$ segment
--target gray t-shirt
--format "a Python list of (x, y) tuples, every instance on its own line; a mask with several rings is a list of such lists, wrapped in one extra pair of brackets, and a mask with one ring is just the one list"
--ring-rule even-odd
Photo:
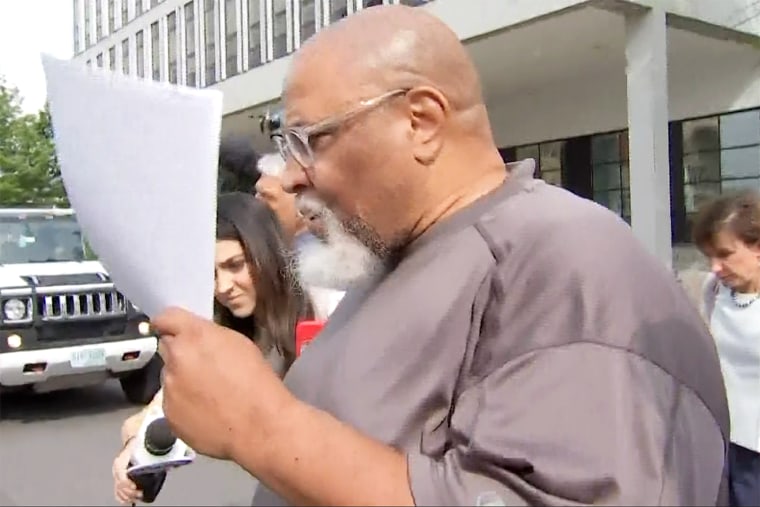
[[(729, 415), (715, 346), (697, 312), (671, 274), (635, 240), (629, 227), (605, 208), (536, 179), (510, 177), (502, 187), (426, 232), (407, 249), (398, 265), (379, 280), (348, 293), (320, 335), (290, 370), (284, 382), (297, 397), (407, 454), (411, 487), (417, 505), (573, 505), (594, 503), (628, 505), (713, 505), (726, 502), (725, 461)], [(283, 501), (261, 484), (254, 498), (254, 505), (284, 505)]]

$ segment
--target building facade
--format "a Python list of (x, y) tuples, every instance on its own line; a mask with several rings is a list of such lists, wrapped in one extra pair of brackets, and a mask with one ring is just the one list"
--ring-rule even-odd
[(425, 0), (312, 0), (303, 1), (282, 0), (73, 0), (75, 58), (84, 59), (90, 64), (133, 75), (194, 87), (210, 86), (290, 54), (305, 40), (322, 27), (365, 7), (381, 3), (422, 4)]
[(223, 132), (247, 135), (262, 149), (271, 149), (259, 131), (258, 116), (278, 106), (280, 88), (291, 54), (307, 38), (325, 26), (374, 3), (403, 3), (430, 10), (450, 25), (464, 41), (479, 68), (496, 139), (506, 161), (529, 157), (536, 159), (539, 177), (607, 206), (629, 222), (642, 242), (667, 264), (687, 265), (697, 259), (689, 245), (691, 220), (702, 201), (725, 190), (748, 186), (760, 188), (760, 3), (751, 0), (430, 0), (74, 0), (76, 59), (126, 74), (193, 87), (213, 87), (224, 91)]

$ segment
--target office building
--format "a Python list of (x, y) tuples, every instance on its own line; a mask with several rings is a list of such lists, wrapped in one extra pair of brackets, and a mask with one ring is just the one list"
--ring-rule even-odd
[[(388, 3), (421, 4), (449, 24), (466, 44), (480, 70), (494, 133), (506, 161), (531, 156), (538, 161), (538, 176), (606, 205), (631, 223), (636, 235), (665, 263), (683, 266), (697, 258), (688, 247), (691, 219), (702, 201), (726, 189), (760, 185), (760, 3), (755, 0), (446, 0), (416, 1), (384, 0)], [(258, 116), (278, 106), (281, 84), (293, 50), (322, 27), (377, 2), (359, 0), (74, 0), (76, 56), (79, 60), (129, 74), (193, 87), (213, 87), (224, 91), (223, 132), (249, 135), (261, 149), (269, 149), (259, 130)]]

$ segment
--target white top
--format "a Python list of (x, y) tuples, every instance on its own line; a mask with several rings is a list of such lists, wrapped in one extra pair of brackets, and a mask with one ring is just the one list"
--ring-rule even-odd
[[(710, 328), (716, 343), (727, 394), (731, 423), (730, 441), (736, 444), (756, 452), (760, 452), (760, 299), (742, 309), (733, 302), (730, 289), (719, 283), (714, 308), (710, 316)], [(756, 294), (737, 294), (736, 298), (739, 303), (744, 303), (756, 298)]]
[(346, 292), (337, 290), (326, 288), (312, 286), (307, 289), (312, 301), (315, 313), (315, 318), (318, 320), (327, 320), (328, 318), (338, 305), (344, 296)]

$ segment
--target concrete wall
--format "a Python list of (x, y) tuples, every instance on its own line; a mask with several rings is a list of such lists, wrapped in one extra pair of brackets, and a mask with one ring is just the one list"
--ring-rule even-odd
[[(463, 40), (476, 38), (508, 26), (519, 25), (532, 19), (583, 4), (584, 0), (478, 0), (474, 3), (461, 0), (434, 0), (422, 8), (429, 10), (448, 23)], [(224, 113), (229, 114), (278, 99), (289, 57), (285, 57), (213, 85), (225, 93)], [(760, 4), (755, 0), (628, 0), (636, 3), (661, 6), (667, 11), (731, 27), (745, 20), (739, 28), (760, 34), (760, 16), (752, 18), (753, 14), (760, 14)], [(81, 61), (94, 59), (100, 53), (107, 57), (109, 48), (115, 47), (118, 61), (116, 68), (120, 68), (121, 53), (120, 44), (126, 38), (131, 38), (133, 48), (129, 57), (134, 58), (134, 34), (139, 30), (147, 30), (152, 22), (162, 19), (162, 38), (165, 32), (163, 21), (168, 13), (183, 4), (185, 0), (166, 0), (156, 7), (130, 22), (127, 26), (119, 28), (111, 35), (75, 58)], [(574, 98), (578, 95), (589, 95), (588, 90), (582, 85), (576, 89), (563, 90)], [(724, 80), (733, 70), (724, 71), (719, 68), (711, 81)], [(625, 123), (618, 120), (605, 122), (617, 128)], [(686, 79), (689, 84), (706, 82), (701, 79)], [(614, 107), (614, 114), (619, 118), (624, 116), (618, 107)], [(622, 82), (623, 76), (608, 77)], [(146, 49), (149, 50), (150, 38), (146, 37)], [(616, 99), (610, 97), (602, 99), (611, 103)], [(617, 96), (624, 92), (624, 88), (618, 87)], [(555, 90), (545, 89), (544, 94), (552, 94)], [(730, 78), (738, 82), (741, 76)], [(726, 101), (720, 100), (722, 108)], [(673, 110), (677, 117), (679, 110)], [(538, 99), (542, 98), (538, 89)], [(735, 97), (735, 102), (743, 102)]]
[[(489, 111), (496, 138), (500, 146), (510, 146), (627, 128), (626, 77), (622, 68), (612, 69), (601, 69), (594, 75), (585, 75), (578, 78), (549, 83), (518, 95), (501, 98), (498, 103), (489, 104)], [(671, 120), (682, 119), (760, 106), (760, 50), (737, 46), (731, 57), (699, 62), (671, 58), (669, 62), (669, 107)]]
[(760, 36), (760, 4), (754, 0), (643, 0), (642, 3), (663, 6), (667, 11), (687, 17), (697, 18), (713, 24), (721, 25)]

